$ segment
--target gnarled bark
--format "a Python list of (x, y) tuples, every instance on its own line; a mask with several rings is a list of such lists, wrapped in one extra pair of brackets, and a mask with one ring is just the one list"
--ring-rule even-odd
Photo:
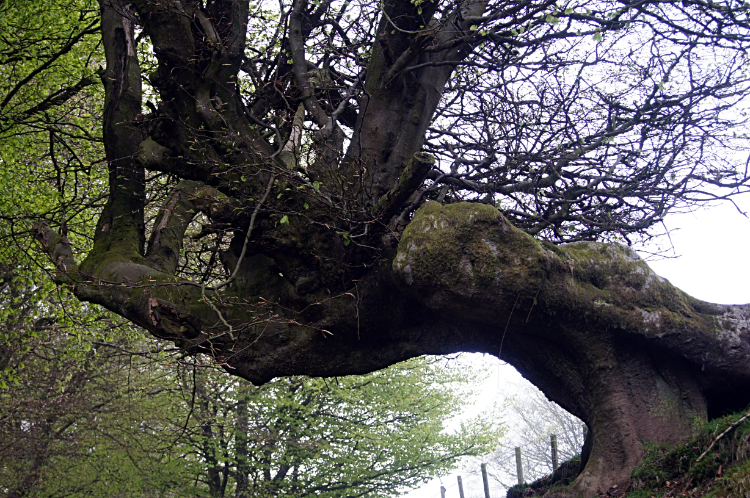
[[(643, 442), (670, 443), (684, 440), (706, 417), (746, 405), (750, 397), (750, 306), (718, 306), (692, 299), (652, 272), (630, 249), (614, 245), (579, 243), (558, 247), (542, 244), (511, 226), (493, 207), (474, 204), (440, 205), (428, 202), (407, 227), (393, 262), (381, 262), (348, 293), (323, 298), (308, 309), (296, 312), (268, 302), (239, 303), (230, 291), (214, 309), (198, 287), (171, 279), (167, 274), (133, 263), (117, 262), (108, 267), (108, 281), (94, 284), (77, 279), (76, 292), (83, 299), (98, 302), (154, 332), (192, 349), (212, 353), (232, 372), (259, 384), (281, 374), (337, 375), (367, 372), (419, 354), (445, 354), (461, 351), (485, 352), (511, 363), (550, 398), (586, 422), (590, 429), (590, 458), (573, 488), (586, 496), (624, 480), (641, 456)], [(281, 267), (268, 257), (255, 256), (247, 277), (260, 297), (275, 292), (271, 287), (288, 285), (283, 278), (271, 277)]]
[[(72, 286), (79, 299), (97, 303), (192, 352), (211, 354), (229, 371), (259, 384), (284, 374), (335, 375), (366, 373), (418, 355), (469, 351), (493, 354), (510, 363), (556, 402), (588, 423), (587, 466), (573, 485), (573, 492), (587, 497), (625, 479), (641, 456), (643, 441), (661, 443), (685, 440), (699, 421), (750, 402), (750, 306), (718, 306), (692, 299), (653, 273), (629, 248), (589, 241), (557, 246), (537, 240), (512, 226), (492, 204), (424, 202), (439, 184), (423, 186), (425, 176), (443, 182), (442, 202), (449, 187), (472, 187), (481, 174), (458, 176), (459, 157), (450, 174), (434, 170), (434, 158), (421, 152), (427, 130), (454, 70), (490, 34), (477, 34), (477, 24), (509, 16), (508, 26), (541, 21), (548, 5), (512, 6), (485, 14), (489, 2), (453, 2), (437, 14), (439, 2), (382, 1), (382, 15), (366, 68), (347, 90), (324, 88), (328, 81), (309, 60), (305, 43), (311, 32), (337, 20), (321, 21), (332, 3), (295, 1), (289, 12), (289, 39), (284, 38), (272, 81), (255, 89), (256, 102), (246, 105), (238, 79), (243, 62), (249, 2), (237, 0), (166, 2), (101, 0), (106, 58), (104, 140), (110, 172), (110, 196), (96, 229), (93, 248), (79, 264), (66, 240), (40, 224), (37, 237), (57, 267), (59, 280)], [(228, 246), (217, 242), (226, 278), (202, 283), (189, 280), (179, 269), (188, 228), (199, 213), (235, 234)], [(151, 40), (159, 67), (148, 77), (162, 100), (147, 120), (141, 114), (141, 75), (134, 47), (133, 22), (140, 22)], [(254, 113), (270, 109), (297, 116), (302, 106), (317, 129), (309, 138), (312, 158), (305, 164), (285, 152), (290, 135), (295, 155), (302, 143), (292, 124), (263, 122)], [(146, 171), (167, 172), (180, 178), (155, 219), (147, 242), (144, 218)], [(497, 192), (512, 195), (565, 184), (554, 166), (545, 176)], [(559, 169), (600, 147), (606, 148), (616, 130), (608, 125), (606, 134), (554, 162)], [(575, 192), (571, 186), (561, 211), (542, 216), (537, 232), (567, 217)], [(595, 189), (605, 178), (583, 175), (587, 189)], [(339, 123), (352, 125), (347, 150)], [(346, 103), (357, 90), (356, 120)], [(479, 173), (495, 160), (475, 162)], [(474, 190), (495, 189), (487, 182)]]

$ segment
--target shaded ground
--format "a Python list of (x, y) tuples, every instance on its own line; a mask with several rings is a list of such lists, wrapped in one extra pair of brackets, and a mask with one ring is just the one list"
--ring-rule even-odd
[[(671, 447), (661, 446), (648, 447), (646, 457), (633, 473), (630, 480), (599, 494), (597, 498), (670, 498), (674, 497), (739, 498), (750, 498), (750, 418), (747, 412), (740, 412), (711, 421), (699, 428), (694, 438), (685, 444)], [(573, 460), (562, 465), (555, 474), (526, 485), (513, 487), (508, 491), (507, 498), (519, 498), (542, 497), (553, 498), (569, 496), (566, 486), (578, 474)]]

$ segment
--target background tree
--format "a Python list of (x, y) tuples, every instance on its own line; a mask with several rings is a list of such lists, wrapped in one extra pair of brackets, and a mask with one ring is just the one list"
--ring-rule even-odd
[[(239, 0), (164, 2), (101, 0), (100, 9), (105, 60), (102, 126), (110, 191), (93, 235), (93, 245), (76, 258), (69, 240), (51, 229), (60, 223), (50, 215), (35, 233), (55, 265), (56, 278), (84, 301), (99, 304), (192, 352), (210, 353), (234, 373), (259, 384), (280, 375), (365, 373), (420, 354), (483, 350), (509, 361), (549, 396), (587, 423), (592, 434), (591, 458), (574, 491), (591, 495), (624, 478), (642, 455), (641, 441), (672, 442), (686, 438), (695, 421), (747, 403), (750, 390), (748, 308), (715, 306), (692, 299), (657, 277), (629, 249), (586, 241), (648, 237), (668, 211), (747, 192), (745, 153), (747, 6), (740, 2), (705, 3), (701, 1), (589, 2), (418, 1), (281, 3), (278, 9)], [(557, 246), (530, 238), (579, 243)]]
[(189, 370), (186, 377), (195, 383), (195, 399), (192, 412), (195, 420), (187, 437), (199, 461), (206, 462), (206, 467), (198, 479), (204, 482), (211, 496), (261, 497), (288, 496), (396, 496), (404, 489), (416, 486), (455, 467), (463, 456), (480, 454), (495, 445), (500, 433), (494, 423), (479, 416), (466, 421), (459, 430), (446, 432), (445, 423), (473, 397), (465, 390), (474, 376), (445, 358), (419, 358), (364, 376), (353, 376), (331, 379), (281, 378), (258, 388), (229, 377), (199, 371), (195, 378)]
[(97, 72), (102, 59), (99, 36), (100, 20), (97, 2), (82, 0), (66, 0), (44, 4), (22, 0), (10, 0), (0, 4), (0, 116), (0, 235), (6, 244), (11, 237), (20, 253), (3, 255), (3, 264), (16, 264), (19, 254), (27, 251), (28, 241), (22, 236), (30, 234), (32, 222), (42, 217), (51, 220), (85, 250), (90, 242), (90, 236), (86, 233), (103, 204), (104, 184), (100, 126), (102, 98), (99, 93)]
[[(79, 305), (69, 297), (48, 294), (55, 290), (22, 286), (23, 279), (17, 278), (8, 283), (0, 294), (9, 313), (4, 313), (2, 347), (4, 363), (0, 393), (0, 487), (6, 496), (16, 498), (27, 496), (164, 496), (196, 496), (181, 492), (193, 487), (190, 482), (190, 463), (179, 458), (181, 444), (173, 427), (164, 427), (164, 422), (182, 412), (175, 398), (169, 396), (165, 376), (170, 371), (148, 352), (149, 343), (126, 323), (115, 323), (111, 317)], [(7, 306), (9, 301), (22, 304)]]
[[(499, 447), (486, 458), (489, 476), (506, 489), (517, 484), (515, 448), (521, 447), (524, 481), (529, 483), (553, 473), (550, 438), (552, 434), (556, 435), (558, 447), (558, 465), (580, 455), (584, 442), (583, 422), (557, 405), (547, 399), (542, 392), (531, 386), (519, 388), (515, 394), (505, 399), (503, 413), (508, 430)], [(471, 470), (475, 470), (480, 465), (474, 464)]]
[(476, 375), (448, 359), (420, 358), (367, 376), (330, 379), (285, 378), (258, 388), (207, 365), (179, 357), (174, 350), (158, 348), (138, 330), (55, 292), (54, 287), (37, 288), (33, 283), (6, 272), (0, 290), (3, 313), (2, 372), (0, 394), (0, 488), (8, 497), (108, 496), (236, 496), (393, 496), (455, 466), (461, 457), (486, 452), (496, 443), (500, 428), (478, 416), (456, 431), (446, 433), (443, 426), (454, 413), (473, 398), (470, 386)]

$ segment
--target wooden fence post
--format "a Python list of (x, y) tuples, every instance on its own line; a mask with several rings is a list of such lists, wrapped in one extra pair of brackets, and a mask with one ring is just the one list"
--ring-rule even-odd
[(465, 498), (462, 482), (462, 480), (461, 476), (457, 476), (458, 487), (460, 498)]
[(551, 434), (551, 453), (552, 463), (553, 469), (552, 467), (553, 473), (558, 467), (558, 452), (557, 439), (556, 434)]
[(516, 446), (515, 450), (517, 473), (518, 484), (520, 485), (523, 484), (523, 473), (521, 455), (521, 448)]
[(481, 463), (481, 470), (484, 488), (485, 498), (490, 498), (487, 469), (485, 463)]
[(445, 487), (441, 485), (440, 490), (441, 494), (441, 498), (446, 498), (445, 493), (446, 493), (446, 489)]

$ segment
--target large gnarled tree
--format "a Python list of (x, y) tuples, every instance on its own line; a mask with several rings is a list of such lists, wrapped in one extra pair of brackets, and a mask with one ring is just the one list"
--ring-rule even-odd
[(471, 351), (488, 352), (512, 364), (550, 398), (586, 422), (590, 429), (584, 450), (585, 468), (571, 489), (586, 497), (626, 478), (641, 455), (643, 441), (676, 442), (687, 438), (698, 421), (750, 403), (750, 306), (719, 306), (692, 299), (656, 275), (626, 246), (601, 243), (649, 237), (667, 212), (746, 192), (750, 181), (744, 161), (748, 49), (750, 42), (747, 5), (736, 1), (582, 1), (422, 0), (281, 1), (275, 6), (240, 0), (101, 0), (101, 25), (105, 55), (103, 133), (109, 176), (109, 197), (95, 230), (92, 249), (79, 259), (65, 237), (41, 223), (36, 234), (56, 265), (59, 282), (70, 285), (79, 299), (100, 304), (192, 352), (212, 354), (231, 372), (257, 383), (290, 374), (337, 375), (368, 372), (417, 355)]

